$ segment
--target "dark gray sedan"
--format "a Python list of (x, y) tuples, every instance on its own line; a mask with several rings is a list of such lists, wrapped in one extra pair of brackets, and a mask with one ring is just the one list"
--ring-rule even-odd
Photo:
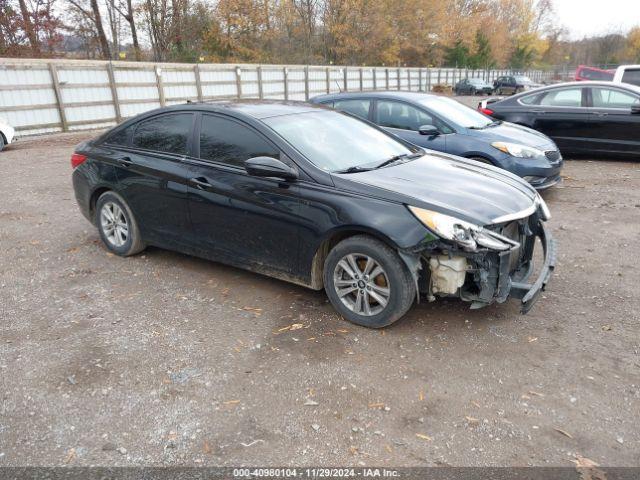
[(453, 90), (455, 94), (460, 95), (472, 95), (485, 94), (489, 95), (493, 93), (493, 85), (480, 78), (471, 77), (473, 78), (465, 78), (456, 83)]
[(523, 178), (539, 191), (559, 183), (563, 162), (560, 152), (554, 142), (547, 136), (527, 127), (495, 120), (450, 98), (429, 94), (410, 92), (360, 92), (317, 96), (311, 102), (327, 105), (371, 121), (405, 140), (421, 147), (472, 159), (505, 169)]

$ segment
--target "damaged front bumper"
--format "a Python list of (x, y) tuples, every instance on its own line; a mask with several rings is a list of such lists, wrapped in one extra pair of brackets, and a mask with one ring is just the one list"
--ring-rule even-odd
[[(557, 246), (556, 242), (548, 231), (543, 223), (540, 223), (538, 231), (536, 235), (540, 240), (542, 245), (544, 256), (544, 262), (537, 279), (532, 283), (525, 283), (530, 275), (533, 265), (533, 260), (529, 262), (529, 273), (519, 281), (513, 281), (509, 275), (501, 275), (499, 282), (504, 288), (509, 290), (509, 296), (517, 299), (521, 299), (521, 313), (526, 313), (530, 310), (549, 281), (556, 264), (557, 250)], [(506, 260), (503, 261), (508, 264)]]
[[(487, 248), (471, 252), (441, 244), (433, 244), (427, 249), (421, 252), (421, 269), (417, 279), (420, 292), (426, 295), (430, 302), (439, 297), (458, 297), (471, 303), (471, 308), (476, 309), (495, 303), (502, 303), (510, 298), (522, 300), (521, 313), (528, 313), (549, 281), (556, 264), (556, 243), (537, 213), (528, 217), (512, 221), (497, 227), (500, 238), (506, 239), (506, 232), (512, 240), (511, 248), (501, 251), (492, 250)], [(541, 245), (543, 262), (537, 278), (529, 284), (534, 268), (534, 252), (537, 244)]]

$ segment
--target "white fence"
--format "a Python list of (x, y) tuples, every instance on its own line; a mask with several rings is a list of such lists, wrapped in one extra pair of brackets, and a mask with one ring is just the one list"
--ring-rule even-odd
[[(193, 101), (204, 101), (238, 98), (305, 100), (316, 95), (341, 91), (395, 90), (417, 91), (430, 91), (435, 84), (453, 84), (465, 76), (481, 77), (489, 81), (509, 72), (505, 70), (481, 70), (430, 68), (396, 68), (374, 67), (228, 64), (175, 64), (65, 60), (0, 59), (0, 117), (6, 118), (16, 129), (19, 135), (24, 135), (105, 127), (113, 125), (127, 118), (157, 107)], [(525, 73), (536, 81), (544, 81), (551, 72), (530, 71)]]

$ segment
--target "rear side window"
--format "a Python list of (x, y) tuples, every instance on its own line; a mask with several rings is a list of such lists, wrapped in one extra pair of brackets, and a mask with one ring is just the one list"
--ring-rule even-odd
[(539, 94), (536, 94), (532, 95), (528, 95), (519, 99), (519, 102), (525, 105), (535, 105), (539, 104)]
[(377, 105), (377, 119), (376, 123), (381, 126), (391, 128), (418, 131), (421, 125), (434, 125), (434, 120), (431, 116), (419, 109), (404, 103), (394, 101), (378, 100)]
[(547, 92), (542, 98), (539, 105), (572, 107), (580, 107), (582, 104), (582, 88), (574, 88), (554, 90)]
[(160, 115), (143, 121), (138, 124), (133, 136), (132, 145), (138, 148), (155, 151), (183, 155), (187, 155), (187, 145), (193, 122), (193, 114), (189, 113), (181, 113), (179, 114), (170, 114)]
[(250, 158), (261, 156), (266, 156), (279, 159), (279, 151), (253, 130), (234, 121), (211, 115), (203, 115), (200, 136), (200, 158), (240, 167), (244, 167), (244, 162)]
[(130, 137), (134, 126), (130, 126), (125, 128), (120, 128), (113, 132), (105, 139), (104, 143), (112, 145), (123, 146), (128, 146)]
[(371, 100), (367, 99), (351, 99), (347, 100), (340, 100), (334, 102), (334, 108), (343, 111), (353, 114), (365, 119), (368, 119), (369, 111), (371, 103)]
[(592, 88), (592, 96), (593, 106), (599, 108), (609, 108), (628, 109), (634, 106), (640, 105), (640, 97), (635, 96), (618, 90), (606, 88)]
[(631, 84), (638, 85), (640, 86), (640, 69), (629, 69), (631, 70), (626, 70), (623, 74), (622, 78), (622, 82)]

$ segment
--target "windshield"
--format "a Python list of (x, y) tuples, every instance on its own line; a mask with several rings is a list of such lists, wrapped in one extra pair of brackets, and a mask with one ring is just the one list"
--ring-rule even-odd
[(485, 83), (484, 80), (483, 80), (479, 78), (471, 78), (470, 80), (469, 78), (469, 83), (476, 84), (483, 84)]
[(265, 123), (278, 133), (317, 167), (330, 172), (343, 171), (353, 167), (371, 167), (395, 156), (412, 155), (413, 151), (388, 135), (356, 119), (338, 112), (328, 111), (317, 111), (298, 114), (278, 116), (264, 119)]
[(492, 123), (491, 119), (471, 108), (463, 105), (455, 100), (443, 97), (432, 97), (421, 101), (421, 103), (436, 114), (442, 117), (445, 122), (454, 123), (456, 126), (466, 128), (483, 128)]
[(523, 84), (531, 84), (533, 83), (532, 80), (525, 76), (516, 76), (515, 78), (518, 83)]

